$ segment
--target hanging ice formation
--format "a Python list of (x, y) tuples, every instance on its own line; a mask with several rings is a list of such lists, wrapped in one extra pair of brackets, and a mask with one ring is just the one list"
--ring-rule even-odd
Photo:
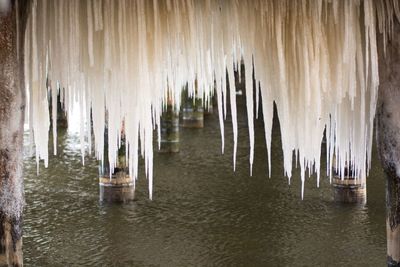
[[(332, 169), (334, 155), (339, 173), (344, 174), (345, 162), (351, 162), (354, 175), (365, 180), (371, 159), (372, 134), (378, 86), (378, 74), (376, 36), (376, 24), (382, 32), (390, 32), (393, 14), (399, 15), (398, 1), (351, 1), (329, 0), (320, 1), (244, 0), (155, 0), (151, 1), (107, 0), (38, 0), (33, 2), (25, 39), (25, 58), (26, 82), (30, 98), (30, 126), (33, 133), (37, 161), (43, 159), (48, 164), (49, 113), (48, 109), (49, 91), (54, 96), (61, 87), (65, 106), (69, 110), (76, 101), (85, 112), (81, 118), (81, 141), (91, 140), (90, 115), (93, 121), (94, 147), (97, 158), (103, 158), (105, 120), (108, 113), (108, 157), (111, 169), (115, 166), (123, 121), (125, 132), (130, 173), (134, 180), (138, 177), (138, 153), (145, 158), (146, 174), (149, 180), (149, 193), (151, 199), (153, 179), (153, 131), (159, 129), (160, 117), (168, 93), (174, 104), (180, 106), (180, 91), (187, 85), (190, 94), (206, 98), (216, 89), (221, 121), (226, 117), (226, 98), (230, 97), (234, 137), (234, 163), (236, 155), (237, 131), (234, 71), (242, 58), (246, 67), (246, 77), (251, 77), (254, 71), (258, 92), (253, 94), (252, 78), (246, 80), (247, 109), (250, 140), (250, 167), (253, 161), (254, 141), (253, 116), (254, 112), (253, 99), (260, 90), (269, 165), (271, 165), (271, 132), (274, 100), (277, 105), (281, 127), (285, 174), (291, 178), (293, 151), (300, 164), (303, 188), (306, 172), (320, 174), (320, 149), (324, 131), (326, 128), (328, 169)], [(56, 108), (51, 119), (56, 123)], [(231, 88), (228, 95), (227, 82)]]

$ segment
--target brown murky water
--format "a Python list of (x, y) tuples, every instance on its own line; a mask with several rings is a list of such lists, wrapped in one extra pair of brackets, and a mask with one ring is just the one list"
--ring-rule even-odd
[(36, 162), (25, 153), (25, 180), (26, 204), (24, 231), (24, 262), (26, 266), (356, 266), (384, 266), (386, 261), (384, 177), (375, 152), (368, 184), (368, 202), (366, 207), (333, 203), (329, 179), (323, 177), (320, 188), (316, 188), (316, 176), (307, 179), (304, 200), (300, 198), (300, 173), (296, 170), (290, 186), (283, 174), (282, 157), (278, 126), (273, 130), (272, 164), (272, 177), (268, 179), (267, 162), (262, 121), (256, 121), (256, 143), (253, 176), (249, 178), (248, 153), (249, 149), (245, 111), (242, 109), (239, 116), (239, 137), (237, 167), (236, 173), (232, 169), (232, 135), (230, 118), (226, 123), (226, 153), (221, 156), (221, 145), (217, 114), (206, 117), (204, 129), (181, 129), (181, 152), (177, 154), (154, 154), (154, 200), (150, 201), (147, 195), (147, 183), (142, 166), (137, 189), (137, 201), (123, 205), (101, 205), (98, 198), (98, 162), (88, 157), (82, 168), (78, 134), (59, 132), (59, 155), (50, 157), (50, 167), (46, 170), (41, 164), (40, 175), (36, 175)]

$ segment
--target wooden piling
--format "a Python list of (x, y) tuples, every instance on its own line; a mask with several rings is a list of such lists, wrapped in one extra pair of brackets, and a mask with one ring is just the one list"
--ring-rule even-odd
[(161, 144), (159, 152), (163, 153), (174, 153), (179, 152), (180, 148), (179, 141), (179, 114), (174, 108), (172, 104), (168, 104), (167, 109), (163, 113), (161, 119)]
[(100, 202), (111, 203), (124, 203), (129, 202), (134, 200), (135, 190), (133, 182), (130, 176), (124, 171), (119, 171), (112, 175), (111, 179), (105, 176), (99, 178), (100, 198)]
[(192, 97), (188, 96), (187, 89), (182, 92), (182, 127), (191, 128), (203, 128), (204, 126), (204, 112), (203, 103), (201, 99), (200, 98)]
[(377, 138), (378, 150), (382, 166), (386, 176), (386, 196), (387, 252), (387, 266), (400, 266), (400, 145), (400, 67), (400, 25), (398, 21), (394, 21), (392, 39), (388, 43), (386, 49), (386, 55), (384, 52), (383, 41), (381, 37), (378, 42), (379, 62), (379, 77), (380, 83), (377, 107), (376, 116)]
[(22, 247), (22, 215), (24, 202), (23, 191), (22, 163), (23, 131), (25, 104), (24, 70), (23, 65), (24, 58), (23, 53), (23, 44), (26, 21), (28, 17), (29, 1), (18, 1), (18, 9), (16, 1), (10, 1), (7, 9), (0, 10), (0, 266), (23, 266)]
[(362, 182), (362, 179), (356, 179), (352, 177), (347, 176), (342, 179), (339, 177), (335, 177), (332, 179), (333, 191), (333, 198), (335, 202), (346, 203), (350, 203), (365, 204), (367, 200), (366, 184)]

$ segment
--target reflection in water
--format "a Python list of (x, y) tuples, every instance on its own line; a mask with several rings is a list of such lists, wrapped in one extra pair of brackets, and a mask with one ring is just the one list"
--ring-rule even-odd
[(142, 167), (137, 188), (137, 201), (123, 205), (101, 205), (98, 200), (98, 162), (87, 157), (82, 168), (79, 145), (79, 138), (76, 134), (59, 132), (59, 154), (50, 158), (50, 167), (46, 170), (41, 164), (40, 175), (36, 177), (36, 166), (34, 160), (25, 154), (25, 179), (26, 205), (24, 232), (24, 257), (26, 266), (70, 266), (74, 265), (101, 266), (224, 266), (229, 265), (262, 266), (300, 265), (304, 266), (355, 265), (381, 266), (386, 263), (384, 191), (383, 174), (375, 157), (368, 182), (368, 204), (364, 207), (333, 203), (329, 179), (323, 179), (320, 188), (316, 188), (316, 176), (307, 180), (304, 201), (300, 197), (300, 174), (296, 169), (290, 187), (283, 176), (282, 157), (278, 127), (274, 128), (272, 150), (272, 176), (269, 180), (264, 138), (261, 119), (256, 124), (256, 144), (253, 177), (249, 177), (248, 154), (249, 148), (245, 112), (241, 110), (239, 120), (239, 135), (237, 171), (232, 170), (232, 137), (229, 118), (226, 124), (226, 153), (221, 156), (218, 120), (216, 114), (205, 119), (205, 129), (185, 129), (181, 131), (181, 152), (176, 154), (155, 154), (154, 165), (154, 201), (149, 201), (147, 193), (147, 184)]

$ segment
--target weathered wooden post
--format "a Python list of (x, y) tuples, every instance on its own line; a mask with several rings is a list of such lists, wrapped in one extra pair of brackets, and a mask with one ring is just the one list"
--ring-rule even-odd
[(347, 203), (365, 204), (367, 199), (366, 196), (366, 184), (362, 182), (362, 179), (356, 179), (351, 176), (347, 176), (342, 179), (339, 177), (333, 177), (332, 181), (333, 189), (333, 198), (335, 202)]
[(61, 93), (57, 95), (57, 127), (60, 128), (64, 129), (68, 128), (68, 119), (65, 110), (62, 105)]
[(367, 200), (367, 195), (365, 179), (360, 178), (356, 179), (351, 170), (350, 164), (346, 164), (344, 171), (343, 179), (336, 171), (332, 179), (333, 195), (333, 200), (336, 202), (343, 203), (366, 204)]
[(106, 203), (124, 203), (129, 202), (134, 200), (135, 190), (134, 185), (129, 174), (124, 170), (118, 169), (113, 172), (111, 179), (106, 175), (99, 177), (100, 195), (100, 201)]
[(184, 90), (182, 93), (182, 127), (191, 128), (203, 128), (204, 126), (204, 111), (202, 99), (194, 97), (190, 97), (188, 93), (188, 90)]
[(381, 40), (378, 44), (379, 46), (379, 64), (380, 85), (376, 119), (377, 133), (377, 143), (381, 162), (386, 175), (386, 203), (387, 215), (386, 219), (387, 237), (387, 252), (388, 266), (400, 266), (400, 24), (396, 21), (394, 27), (393, 38), (389, 42), (386, 48), (386, 57), (383, 53), (383, 45)]
[(110, 174), (110, 169), (108, 163), (108, 155), (107, 130), (106, 128), (105, 140), (104, 161), (104, 165), (100, 172), (99, 183), (99, 188), (100, 192), (99, 196), (101, 202), (110, 203), (123, 203), (135, 200), (134, 199), (135, 193), (135, 189), (133, 181), (129, 173), (128, 169), (125, 155), (126, 151), (126, 147), (124, 137), (121, 138), (121, 146), (118, 152), (118, 158), (117, 165), (114, 169), (113, 173)]
[(213, 114), (214, 112), (214, 106), (218, 106), (217, 105), (215, 93), (214, 91), (214, 94), (209, 96), (208, 102), (208, 106), (206, 102), (205, 104), (204, 111), (204, 116), (208, 116)]
[(161, 122), (161, 146), (159, 152), (163, 153), (164, 152), (170, 152), (174, 153), (179, 152), (180, 147), (179, 146), (179, 115), (177, 111), (171, 103), (168, 103), (166, 110), (162, 113)]
[(24, 60), (23, 51), (24, 30), (27, 16), (28, 6), (28, 1), (1, 1), (0, 6), (0, 266), (23, 266), (22, 249), (22, 215), (24, 202), (23, 189), (22, 166), (23, 130), (25, 103), (25, 95), (23, 61)]
[(68, 128), (68, 118), (64, 108), (63, 107), (61, 98), (61, 94), (57, 94), (57, 100), (53, 102), (53, 97), (54, 97), (51, 93), (50, 95), (49, 108), (50, 120), (51, 130), (54, 127), (52, 118), (53, 114), (53, 105), (57, 105), (57, 112), (55, 130), (64, 130)]

